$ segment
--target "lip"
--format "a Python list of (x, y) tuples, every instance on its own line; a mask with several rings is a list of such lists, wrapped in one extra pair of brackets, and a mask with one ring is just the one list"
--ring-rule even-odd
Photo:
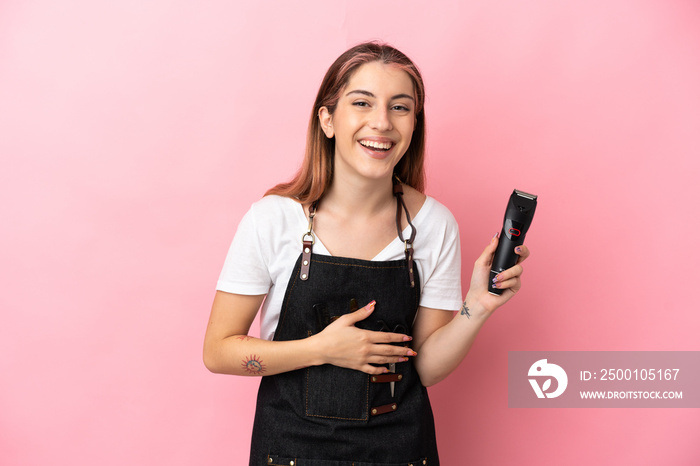
[[(371, 157), (375, 159), (384, 159), (393, 153), (396, 146), (396, 142), (390, 138), (373, 136), (374, 137), (364, 137), (357, 140), (357, 143), (363, 151)], [(369, 141), (381, 143), (389, 143), (392, 145), (391, 148), (385, 151), (378, 151), (366, 146), (362, 145), (359, 141)]]
[(374, 136), (368, 136), (359, 138), (358, 137), (358, 141), (370, 141), (382, 143), (390, 143), (395, 144), (394, 140), (390, 138), (386, 137)]

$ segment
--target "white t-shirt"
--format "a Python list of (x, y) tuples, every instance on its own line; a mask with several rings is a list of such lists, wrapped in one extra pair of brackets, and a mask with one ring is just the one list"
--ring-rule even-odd
[[(244, 295), (267, 294), (261, 312), (261, 338), (271, 340), (274, 335), (287, 286), (293, 269), (302, 249), (302, 235), (308, 230), (308, 220), (301, 204), (290, 198), (270, 195), (253, 204), (240, 223), (230, 248), (217, 284), (217, 290)], [(414, 259), (419, 273), (421, 288), (420, 306), (453, 311), (458, 310), (462, 305), (461, 284), (461, 263), (459, 233), (457, 222), (447, 208), (431, 197), (427, 197), (422, 207), (412, 220), (417, 232), (414, 243)], [(404, 243), (397, 237), (372, 260), (385, 261), (405, 259)], [(313, 249), (314, 254), (331, 255), (317, 236)], [(403, 233), (405, 238), (410, 237), (410, 225)]]

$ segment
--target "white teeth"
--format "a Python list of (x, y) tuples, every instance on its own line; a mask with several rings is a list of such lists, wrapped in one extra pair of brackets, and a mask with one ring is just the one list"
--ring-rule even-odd
[(391, 142), (382, 143), (374, 141), (371, 141), (363, 140), (358, 142), (362, 145), (366, 147), (377, 149), (386, 150), (387, 150), (391, 148), (392, 144)]

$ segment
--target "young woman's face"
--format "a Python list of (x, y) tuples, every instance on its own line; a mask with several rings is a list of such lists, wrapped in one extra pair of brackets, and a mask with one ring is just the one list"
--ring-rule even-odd
[(322, 108), (320, 114), (322, 128), (328, 137), (335, 137), (335, 174), (340, 175), (346, 173), (367, 178), (378, 179), (391, 176), (394, 168), (409, 147), (416, 121), (414, 88), (412, 80), (408, 74), (396, 67), (378, 62), (371, 62), (361, 66), (354, 72), (346, 86), (342, 89), (335, 112), (331, 116), (326, 109)]

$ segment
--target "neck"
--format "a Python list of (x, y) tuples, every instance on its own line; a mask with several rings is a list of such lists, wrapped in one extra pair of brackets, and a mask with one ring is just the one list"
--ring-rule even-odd
[(369, 180), (365, 178), (356, 179), (352, 179), (337, 177), (333, 181), (321, 203), (347, 212), (351, 212), (357, 215), (373, 215), (394, 204), (394, 198), (392, 186), (392, 179), (388, 178), (377, 180)]

